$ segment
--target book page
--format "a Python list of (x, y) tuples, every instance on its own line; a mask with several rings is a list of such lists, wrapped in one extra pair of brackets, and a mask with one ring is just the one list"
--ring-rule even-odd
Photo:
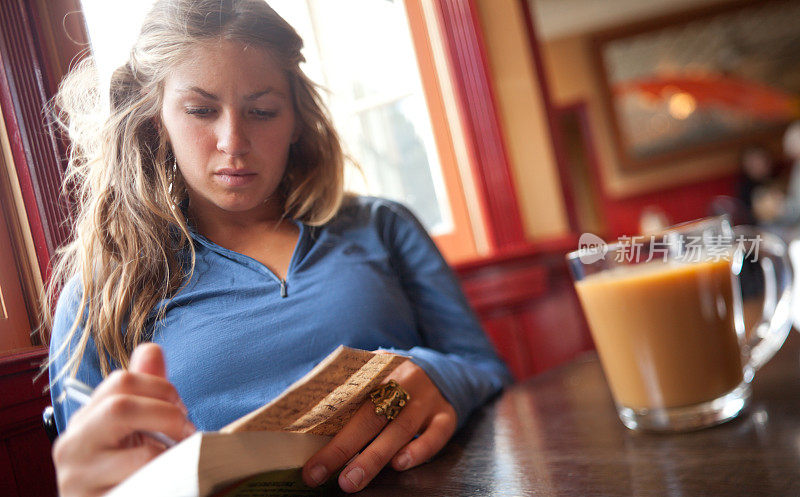
[(271, 402), (219, 430), (224, 433), (244, 431), (286, 431), (324, 435), (335, 435), (367, 398), (370, 391), (379, 386), (394, 369), (408, 358), (393, 354), (371, 352), (340, 346), (313, 369)]

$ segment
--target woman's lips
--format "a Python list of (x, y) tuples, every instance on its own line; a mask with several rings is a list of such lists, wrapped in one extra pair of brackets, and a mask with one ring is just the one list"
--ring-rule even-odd
[(248, 184), (254, 180), (256, 176), (256, 173), (245, 170), (223, 169), (214, 173), (214, 175), (219, 181), (228, 186), (243, 186)]

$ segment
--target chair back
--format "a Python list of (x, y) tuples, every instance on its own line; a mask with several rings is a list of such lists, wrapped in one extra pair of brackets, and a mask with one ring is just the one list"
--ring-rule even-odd
[(51, 443), (54, 442), (58, 435), (58, 431), (56, 426), (53, 407), (49, 404), (44, 410), (42, 414), (42, 420), (44, 429)]

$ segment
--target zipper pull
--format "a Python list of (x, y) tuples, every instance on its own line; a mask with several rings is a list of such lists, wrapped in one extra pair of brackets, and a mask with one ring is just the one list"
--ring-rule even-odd
[(282, 298), (286, 298), (287, 296), (286, 282), (283, 278), (281, 281), (280, 279), (280, 294)]

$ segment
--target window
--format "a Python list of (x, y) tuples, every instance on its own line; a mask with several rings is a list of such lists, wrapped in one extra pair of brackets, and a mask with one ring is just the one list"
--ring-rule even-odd
[[(270, 0), (270, 5), (298, 30), (305, 42), (305, 72), (324, 88), (330, 110), (347, 152), (361, 168), (346, 170), (346, 185), (349, 190), (399, 200), (411, 208), (434, 237), (447, 258), (452, 262), (477, 255), (473, 224), (477, 215), (470, 220), (463, 187), (464, 175), (458, 169), (431, 48), (419, 0), (371, 0)], [(152, 0), (133, 2), (111, 2), (107, 0), (82, 0), (94, 53), (103, 79), (106, 83), (113, 69), (123, 63)]]

